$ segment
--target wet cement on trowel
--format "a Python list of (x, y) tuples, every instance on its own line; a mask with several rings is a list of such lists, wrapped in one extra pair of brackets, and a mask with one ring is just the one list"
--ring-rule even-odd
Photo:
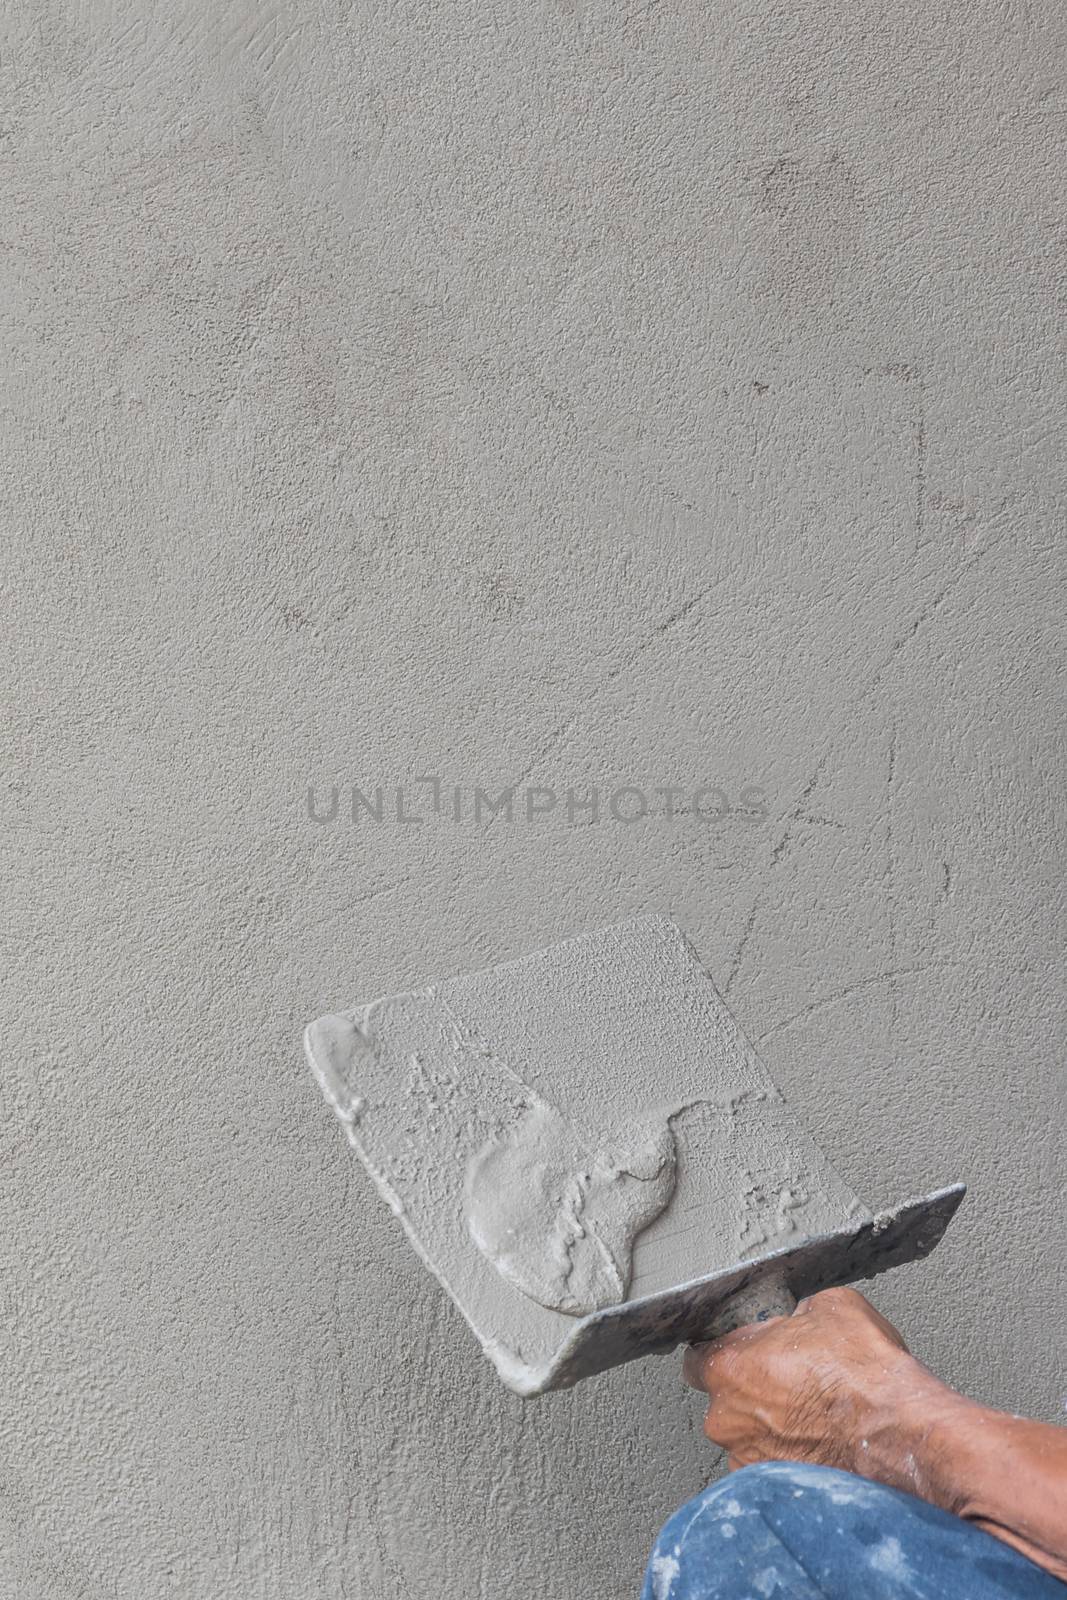
[(513, 963), (325, 1017), (307, 1030), (307, 1052), (316, 1077), (378, 1189), (400, 1218), (416, 1250), (452, 1295), (506, 1382), (519, 1392), (533, 1392), (580, 1315), (672, 1287), (802, 1235), (823, 1232), (868, 1214), (797, 1123), (675, 924), (654, 916), (584, 936)]
[(617, 1129), (600, 1148), (590, 1149), (555, 1108), (535, 1096), (516, 1124), (502, 1137), (487, 1144), (469, 1164), (466, 1183), (466, 1216), (472, 1240), (500, 1273), (540, 1305), (577, 1316), (620, 1303), (626, 1297), (631, 1275), (631, 1251), (634, 1239), (668, 1204), (675, 1185), (675, 1145), (669, 1122), (654, 1118), (643, 1127)]

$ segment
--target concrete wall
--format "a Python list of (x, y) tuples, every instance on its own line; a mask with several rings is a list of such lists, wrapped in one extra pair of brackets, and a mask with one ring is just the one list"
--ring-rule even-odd
[[(0, 1591), (6, 1600), (404, 1600), (422, 1595), (629, 1598), (657, 1521), (714, 1470), (674, 1360), (644, 1364), (528, 1407), (506, 1394), (350, 1157), (301, 1062), (300, 1026), (327, 1008), (520, 953), (644, 909), (673, 912), (691, 934), (771, 1068), (850, 1181), (876, 1204), (957, 1177), (974, 1190), (937, 1261), (883, 1283), (876, 1297), (934, 1366), (981, 1397), (1055, 1418), (1064, 1408), (1062, 906), (1054, 885), (1064, 817), (1055, 643), (1067, 598), (1061, 554), (1064, 15), (1054, 0), (981, 0), (964, 7), (572, 0), (384, 5), (47, 2), (10, 14), (2, 53), (6, 496), (4, 832), (9, 866), (0, 1199)], [(403, 785), (422, 774), (465, 787), (682, 787), (674, 819), (546, 818), (313, 823), (306, 787)], [(691, 813), (699, 785), (765, 789), (768, 817), (708, 824)]]

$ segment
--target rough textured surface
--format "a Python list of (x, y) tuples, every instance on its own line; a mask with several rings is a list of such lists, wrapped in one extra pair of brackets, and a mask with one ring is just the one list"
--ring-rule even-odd
[(309, 1065), (381, 1195), (400, 1218), (417, 1252), (451, 1293), (506, 1382), (524, 1394), (536, 1389), (574, 1331), (572, 1316), (671, 1288), (802, 1236), (819, 1235), (872, 1214), (836, 1172), (789, 1108), (676, 923), (660, 915), (630, 919), (480, 972), (383, 998), (309, 1025), (305, 1039)]
[[(791, 1102), (857, 1190), (876, 1169), (888, 1194), (921, 1189), (934, 1151), (973, 1188), (936, 1260), (877, 1287), (923, 1357), (986, 1399), (1063, 1417), (1063, 1307), (1062, 679), (1049, 660), (1062, 631), (1063, 7), (1054, 0), (968, 5), (598, 3), (218, 6), (48, 2), (9, 11), (0, 58), (4, 325), (4, 841), (8, 876), (0, 1176), (0, 1593), (22, 1600), (406, 1600), (415, 1594), (631, 1597), (656, 1524), (712, 1472), (696, 1405), (666, 1361), (621, 1370), (530, 1409), (506, 1394), (331, 1127), (298, 1053), (306, 1018), (426, 976), (479, 968), (634, 912), (669, 910), (686, 926)], [(767, 817), (712, 826), (681, 810), (625, 824), (564, 808), (516, 821), (310, 822), (306, 785), (394, 785), (430, 773), (450, 785), (651, 786), (763, 786)]]

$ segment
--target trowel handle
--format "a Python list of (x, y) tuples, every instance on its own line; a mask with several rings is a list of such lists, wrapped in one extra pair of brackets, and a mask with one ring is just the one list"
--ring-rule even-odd
[(791, 1315), (798, 1303), (784, 1279), (768, 1278), (749, 1286), (733, 1296), (715, 1312), (708, 1332), (702, 1335), (702, 1342), (718, 1338), (738, 1328), (762, 1322), (774, 1317)]

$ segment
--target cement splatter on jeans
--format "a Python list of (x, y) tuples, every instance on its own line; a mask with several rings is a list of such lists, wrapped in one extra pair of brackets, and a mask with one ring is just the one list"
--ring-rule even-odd
[(680, 1509), (666, 1524), (655, 1544), (640, 1600), (1067, 1600), (1067, 1586), (1000, 1541), (956, 1517), (911, 1496), (838, 1470), (776, 1461), (747, 1468), (723, 1478)]

